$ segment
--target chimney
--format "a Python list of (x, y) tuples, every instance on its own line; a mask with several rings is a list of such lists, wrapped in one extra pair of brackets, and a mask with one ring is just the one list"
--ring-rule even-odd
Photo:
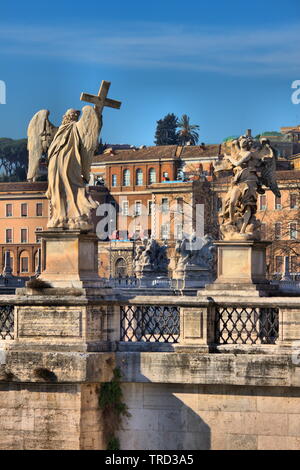
[(252, 137), (251, 130), (252, 129), (247, 129), (246, 134), (247, 137)]

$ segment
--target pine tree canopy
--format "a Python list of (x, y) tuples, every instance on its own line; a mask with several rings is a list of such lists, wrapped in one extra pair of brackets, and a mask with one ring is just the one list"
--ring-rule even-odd
[(164, 118), (157, 121), (157, 126), (155, 136), (155, 145), (177, 145), (178, 141), (177, 129), (178, 123), (178, 118), (172, 113), (168, 113)]

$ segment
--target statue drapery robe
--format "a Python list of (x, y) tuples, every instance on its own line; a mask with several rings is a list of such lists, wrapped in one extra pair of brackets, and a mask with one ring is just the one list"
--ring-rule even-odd
[(97, 204), (87, 192), (85, 184), (89, 179), (90, 163), (89, 158), (86, 152), (81, 150), (84, 145), (78, 127), (78, 123), (73, 121), (66, 124), (61, 125), (48, 151), (48, 189), (46, 193), (47, 198), (51, 201), (51, 218), (48, 227), (59, 227), (72, 229), (91, 229), (90, 216), (91, 210), (96, 208)]

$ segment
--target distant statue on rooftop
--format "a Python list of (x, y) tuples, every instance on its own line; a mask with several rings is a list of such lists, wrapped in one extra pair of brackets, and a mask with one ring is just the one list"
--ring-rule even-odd
[(177, 261), (176, 270), (183, 270), (190, 266), (197, 266), (208, 270), (212, 272), (215, 268), (214, 264), (215, 260), (215, 248), (213, 244), (213, 239), (211, 235), (207, 234), (203, 237), (197, 237), (195, 233), (193, 233), (187, 238), (183, 238), (182, 240), (178, 240), (175, 248), (176, 252), (179, 256)]
[(142, 245), (137, 248), (137, 252), (135, 258), (135, 270), (139, 272), (141, 271), (148, 270), (154, 273), (167, 272), (169, 261), (167, 257), (167, 249), (166, 245), (160, 246), (155, 239), (150, 238), (144, 240)]

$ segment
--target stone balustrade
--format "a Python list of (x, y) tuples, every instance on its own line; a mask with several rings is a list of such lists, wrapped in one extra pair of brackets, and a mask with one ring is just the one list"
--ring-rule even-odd
[(111, 381), (116, 366), (120, 370), (125, 401), (132, 416), (124, 421), (118, 435), (122, 449), (238, 449), (300, 448), (299, 409), (300, 377), (299, 359), (294, 347), (300, 343), (300, 312), (299, 299), (294, 297), (258, 297), (226, 296), (217, 298), (178, 296), (146, 296), (122, 297), (107, 290), (62, 289), (20, 290), (16, 296), (0, 297), (0, 348), (0, 409), (1, 413), (0, 448), (11, 449), (106, 449), (105, 430), (106, 424), (98, 404), (101, 383)]
[(77, 351), (116, 351), (120, 350), (149, 351), (162, 351), (233, 352), (265, 351), (275, 353), (290, 352), (300, 340), (300, 305), (297, 297), (220, 297), (216, 300), (208, 297), (168, 296), (136, 296), (132, 298), (114, 297), (113, 299), (108, 295), (99, 296), (96, 291), (88, 297), (79, 289), (65, 290), (65, 295), (58, 295), (55, 289), (44, 289), (42, 294), (28, 295), (21, 289), (18, 295), (13, 295), (0, 298), (0, 346), (3, 348), (14, 340), (15, 345), (37, 347), (47, 344), (52, 349), (62, 348)]

